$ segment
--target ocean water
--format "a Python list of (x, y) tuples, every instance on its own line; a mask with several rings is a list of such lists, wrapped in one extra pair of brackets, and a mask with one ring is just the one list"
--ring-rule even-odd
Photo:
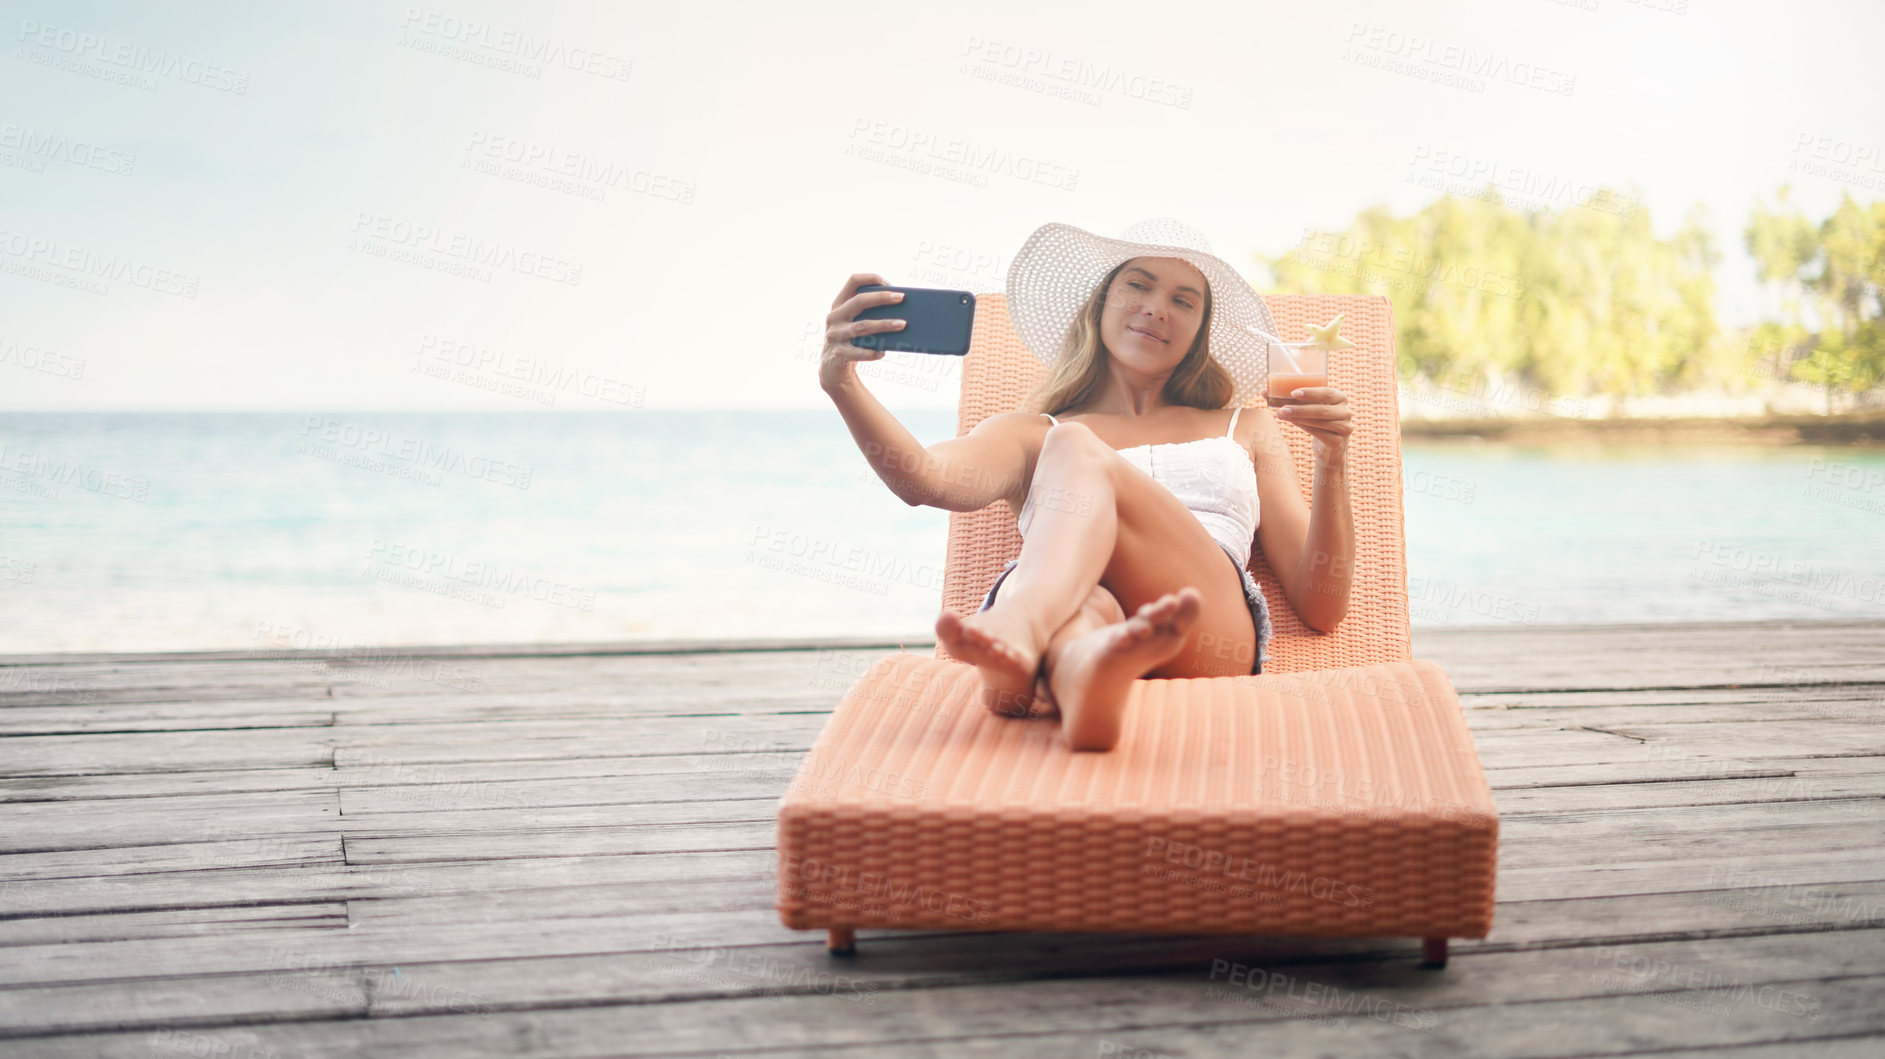
[[(0, 653), (838, 636), (929, 639), (940, 603), (947, 512), (903, 505), (877, 480), (833, 410), (516, 413), (57, 413), (0, 415)], [(1404, 446), (1411, 608), (1416, 626), (1885, 616), (1885, 453), (1851, 449), (1671, 446), (1525, 446), (1451, 441)], [(926, 443), (953, 435), (953, 411), (899, 412), (899, 418)]]

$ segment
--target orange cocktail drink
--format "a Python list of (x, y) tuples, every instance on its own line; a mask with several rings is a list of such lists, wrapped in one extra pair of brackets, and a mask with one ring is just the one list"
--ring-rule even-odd
[(1290, 396), (1295, 389), (1328, 386), (1327, 350), (1307, 343), (1289, 343), (1283, 345), (1279, 356), (1278, 343), (1270, 345), (1272, 354), (1267, 375), (1266, 400), (1271, 407), (1293, 403), (1297, 400)]

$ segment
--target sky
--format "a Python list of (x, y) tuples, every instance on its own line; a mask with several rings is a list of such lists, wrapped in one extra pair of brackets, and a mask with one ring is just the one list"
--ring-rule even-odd
[[(894, 284), (1000, 292), (1012, 254), (1038, 226), (1055, 220), (1111, 236), (1140, 218), (1169, 214), (1205, 231), (1216, 251), (1264, 290), (1260, 262), (1375, 205), (1411, 214), (1449, 181), (1523, 183), (1563, 206), (1600, 184), (1626, 191), (1665, 236), (1699, 203), (1721, 249), (1719, 316), (1729, 325), (1755, 320), (1767, 306), (1741, 242), (1749, 212), (1785, 184), (1808, 217), (1823, 218), (1847, 190), (1863, 202), (1885, 196), (1885, 76), (1876, 62), (1885, 6), (1869, 0), (1465, 0), (1053, 5), (340, 3), (159, 5), (0, 1), (0, 410), (593, 409), (815, 408), (829, 406), (815, 379), (825, 313), (852, 272), (877, 272)], [(896, 353), (860, 371), (891, 407), (954, 407), (956, 359)]]

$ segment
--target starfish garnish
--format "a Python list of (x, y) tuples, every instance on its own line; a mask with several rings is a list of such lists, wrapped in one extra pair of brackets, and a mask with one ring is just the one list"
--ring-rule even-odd
[(1305, 344), (1310, 347), (1333, 351), (1356, 348), (1354, 343), (1339, 336), (1338, 331), (1344, 314), (1339, 314), (1323, 327), (1310, 327), (1311, 339)]

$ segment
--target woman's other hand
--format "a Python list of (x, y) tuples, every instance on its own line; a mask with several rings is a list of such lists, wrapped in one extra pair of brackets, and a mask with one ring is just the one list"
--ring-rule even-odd
[(905, 321), (897, 319), (855, 320), (858, 313), (870, 307), (902, 301), (903, 293), (893, 291), (876, 291), (859, 293), (858, 288), (865, 285), (888, 285), (881, 276), (874, 274), (855, 274), (850, 277), (833, 303), (832, 309), (826, 318), (826, 339), (819, 366), (819, 384), (828, 392), (856, 381), (856, 361), (881, 359), (885, 352), (853, 345), (851, 339), (864, 335), (901, 329)]
[(1352, 414), (1345, 394), (1331, 386), (1301, 388), (1291, 392), (1292, 402), (1275, 409), (1279, 418), (1293, 423), (1310, 434), (1315, 441), (1314, 454), (1318, 461), (1340, 461), (1345, 455), (1347, 441), (1353, 430)]

